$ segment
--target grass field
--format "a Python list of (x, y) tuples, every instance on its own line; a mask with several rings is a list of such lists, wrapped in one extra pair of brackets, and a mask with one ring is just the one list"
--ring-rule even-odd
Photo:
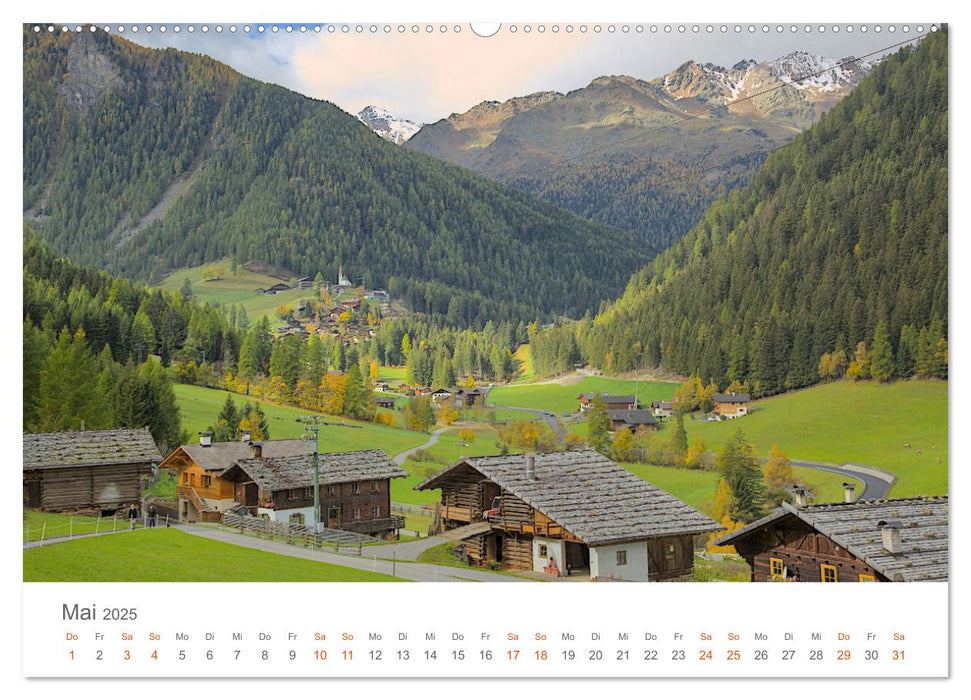
[[(709, 512), (712, 504), (720, 475), (714, 471), (689, 470), (670, 467), (626, 463), (622, 465), (639, 477), (676, 496), (690, 505), (705, 512)], [(817, 502), (834, 502), (843, 500), (843, 484), (848, 479), (840, 475), (803, 468), (795, 468), (794, 471), (800, 482), (813, 488)], [(860, 484), (854, 481), (859, 489)]]
[(407, 370), (406, 366), (380, 366), (377, 380), (382, 381), (386, 381), (394, 385), (400, 384), (406, 382)]
[(182, 581), (203, 582), (226, 581), (281, 581), (304, 582), (345, 581), (392, 581), (401, 580), (385, 575), (260, 551), (214, 541), (183, 533), (173, 529), (159, 528), (87, 538), (23, 551), (24, 582), (49, 581), (124, 582), (137, 581)]
[(190, 281), (195, 297), (201, 301), (217, 302), (223, 304), (235, 304), (245, 308), (249, 321), (254, 322), (266, 314), (273, 322), (278, 318), (274, 310), (282, 304), (294, 304), (301, 299), (314, 297), (313, 290), (293, 290), (273, 295), (261, 295), (254, 292), (258, 288), (267, 288), (286, 280), (259, 273), (243, 270), (238, 276), (231, 273), (231, 262), (225, 261), (216, 264), (224, 269), (225, 275), (222, 279), (206, 281), (202, 278), (203, 272), (209, 265), (182, 269), (174, 272), (163, 281), (162, 288), (172, 291), (178, 291), (186, 278)]
[(689, 441), (701, 436), (715, 452), (738, 430), (742, 429), (748, 441), (754, 443), (761, 455), (777, 444), (792, 458), (840, 463), (854, 462), (874, 466), (896, 473), (898, 480), (890, 496), (940, 495), (948, 493), (948, 386), (946, 382), (914, 380), (883, 384), (872, 382), (836, 382), (760, 401), (751, 415), (734, 421), (718, 422), (685, 422)]
[[(382, 449), (390, 456), (424, 443), (429, 437), (423, 433), (378, 425), (373, 423), (352, 421), (341, 417), (325, 416), (330, 421), (363, 426), (359, 429), (334, 426), (321, 426), (319, 436), (321, 452), (335, 452), (368, 449)], [(182, 425), (192, 436), (214, 424), (225, 399), (226, 391), (184, 384), (174, 384), (173, 386), (182, 415)], [(261, 401), (261, 406), (266, 414), (272, 439), (299, 438), (305, 430), (304, 426), (296, 421), (298, 417), (313, 415), (311, 411)], [(251, 398), (233, 393), (233, 398), (239, 408)]]
[[(489, 391), (488, 400), (491, 405), (547, 410), (558, 413), (576, 411), (578, 407), (577, 396), (582, 393), (598, 392), (616, 394), (635, 394), (635, 381), (602, 377), (586, 377), (575, 384), (564, 386), (556, 384), (539, 384), (499, 387)], [(672, 382), (638, 381), (636, 385), (636, 393), (642, 406), (647, 405), (656, 400), (667, 400), (671, 398), (678, 385)]]

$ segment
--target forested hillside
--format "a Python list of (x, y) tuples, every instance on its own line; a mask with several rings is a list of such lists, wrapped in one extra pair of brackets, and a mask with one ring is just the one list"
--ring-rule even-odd
[(724, 384), (737, 379), (759, 396), (838, 377), (947, 376), (948, 268), (948, 101), (947, 32), (942, 30), (891, 56), (816, 125), (768, 159), (746, 188), (715, 204), (685, 238), (633, 277), (623, 297), (592, 319), (539, 334), (531, 340), (537, 371), (546, 373), (565, 369), (578, 358), (611, 372), (660, 366)]
[(24, 30), (24, 215), (44, 240), (75, 261), (155, 283), (169, 270), (231, 257), (237, 262), (259, 262), (299, 275), (335, 277), (338, 264), (367, 287), (385, 287), (416, 311), (440, 314), (451, 322), (482, 326), (487, 320), (527, 320), (561, 314), (578, 316), (619, 293), (628, 277), (654, 254), (631, 234), (590, 222), (470, 172), (387, 143), (338, 107), (244, 77), (208, 58), (172, 50), (152, 51), (100, 32), (40, 34)]

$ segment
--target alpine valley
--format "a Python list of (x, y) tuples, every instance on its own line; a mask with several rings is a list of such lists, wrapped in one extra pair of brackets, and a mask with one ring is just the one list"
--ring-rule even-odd
[(40, 34), (24, 29), (24, 220), (57, 252), (79, 262), (157, 284), (170, 271), (230, 258), (238, 264), (263, 266), (290, 274), (336, 276), (341, 263), (368, 288), (383, 287), (413, 310), (442, 315), (454, 323), (477, 325), (492, 321), (580, 315), (621, 292), (627, 279), (656, 253), (631, 233), (580, 217), (470, 171), (388, 143), (335, 105), (250, 79), (205, 56), (176, 51), (147, 49), (103, 32)]

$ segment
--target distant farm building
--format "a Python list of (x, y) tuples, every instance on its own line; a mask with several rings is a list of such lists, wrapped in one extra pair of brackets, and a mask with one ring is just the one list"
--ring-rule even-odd
[(378, 396), (375, 400), (376, 404), (378, 408), (390, 409), (394, 409), (396, 405), (396, 399), (393, 397), (382, 396)]
[(481, 388), (459, 388), (456, 395), (460, 398), (461, 406), (467, 408), (481, 407), (485, 405), (485, 400), (488, 390)]
[(640, 428), (651, 430), (657, 430), (657, 421), (651, 411), (643, 409), (635, 410), (612, 410), (608, 411), (608, 417), (610, 422), (611, 430), (617, 430), (625, 428), (635, 431)]
[(713, 411), (717, 416), (731, 419), (741, 417), (747, 415), (751, 398), (749, 394), (742, 394), (729, 393), (725, 394), (714, 394), (712, 400), (714, 407)]
[(268, 295), (274, 295), (281, 292), (285, 292), (290, 290), (290, 288), (287, 284), (283, 283), (277, 283), (270, 287), (265, 289), (261, 288), (256, 290), (257, 293)]
[(674, 406), (673, 401), (654, 401), (651, 405), (651, 410), (656, 419), (662, 419), (670, 418), (674, 413)]
[[(620, 395), (600, 394), (603, 400), (607, 411), (635, 410), (639, 408), (636, 398), (632, 395)], [(582, 414), (588, 411), (596, 395), (595, 393), (584, 393), (577, 397), (579, 404), (579, 410)]]
[(463, 541), (468, 562), (478, 566), (497, 565), (500, 569), (538, 572), (553, 576), (577, 575), (594, 580), (656, 581), (689, 576), (694, 564), (694, 536), (719, 529), (714, 521), (673, 496), (643, 480), (593, 450), (532, 455), (499, 455), (463, 459), (415, 487), (420, 490), (441, 488), (441, 520), (448, 536)]
[[(390, 479), (407, 477), (406, 473), (379, 450), (363, 451), (318, 455), (320, 516), (323, 526), (378, 537), (392, 533), (404, 525), (403, 517), (391, 515), (390, 494)], [(278, 457), (263, 456), (257, 450), (254, 456), (237, 460), (220, 478), (234, 485), (236, 502), (257, 516), (291, 524), (312, 524), (314, 512), (313, 477), (313, 456), (307, 454)]]
[(23, 434), (23, 504), (25, 508), (38, 508), (50, 511), (96, 510), (114, 511), (139, 502), (142, 489), (142, 478), (152, 473), (152, 465), (162, 458), (148, 428)]
[(303, 277), (296, 280), (294, 284), (293, 288), (299, 290), (311, 290), (313, 287), (313, 279), (308, 277)]
[(785, 503), (767, 516), (713, 541), (716, 546), (733, 546), (750, 564), (752, 581), (854, 582), (901, 581), (948, 581), (948, 496), (935, 496), (799, 506)]

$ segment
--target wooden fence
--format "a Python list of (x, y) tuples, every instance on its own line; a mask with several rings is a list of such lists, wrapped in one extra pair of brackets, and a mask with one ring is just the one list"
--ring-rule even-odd
[(255, 517), (227, 511), (223, 513), (222, 520), (227, 527), (238, 529), (241, 533), (268, 539), (279, 539), (291, 544), (318, 549), (328, 546), (339, 552), (343, 548), (350, 548), (352, 553), (360, 554), (362, 544), (380, 542), (376, 538), (343, 530), (320, 528), (315, 532), (309, 525), (283, 522), (265, 518)]

